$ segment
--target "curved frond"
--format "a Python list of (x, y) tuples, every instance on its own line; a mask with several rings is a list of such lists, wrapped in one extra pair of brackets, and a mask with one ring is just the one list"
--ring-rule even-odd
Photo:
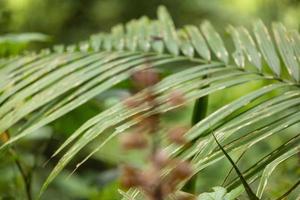
[[(1, 146), (0, 151), (42, 127), (50, 123), (111, 88), (128, 79), (134, 71), (151, 66), (163, 71), (167, 69), (173, 72), (152, 88), (159, 103), (158, 109), (153, 110), (145, 103), (133, 109), (126, 108), (122, 102), (111, 107), (95, 116), (86, 122), (67, 139), (52, 156), (56, 156), (63, 151), (65, 152), (43, 186), (43, 190), (76, 155), (83, 148), (106, 131), (114, 129), (76, 168), (113, 138), (138, 122), (130, 118), (134, 115), (139, 114), (147, 116), (156, 113), (164, 113), (177, 107), (170, 103), (169, 95), (174, 90), (180, 90), (184, 95), (187, 103), (225, 89), (255, 81), (264, 81), (265, 86), (241, 97), (215, 111), (192, 127), (186, 135), (192, 145), (190, 147), (166, 146), (166, 150), (173, 156), (192, 160), (198, 173), (224, 157), (214, 142), (210, 131), (214, 130), (216, 136), (228, 153), (244, 151), (297, 123), (300, 121), (300, 92), (299, 87), (300, 37), (298, 31), (289, 31), (281, 24), (274, 22), (272, 32), (268, 30), (262, 21), (255, 22), (252, 32), (243, 27), (228, 26), (234, 49), (228, 48), (222, 37), (208, 21), (204, 21), (199, 27), (188, 25), (181, 29), (176, 28), (168, 12), (162, 6), (158, 10), (158, 19), (151, 20), (146, 17), (130, 21), (126, 24), (113, 27), (111, 33), (101, 33), (91, 36), (89, 40), (68, 46), (59, 45), (50, 50), (44, 50), (39, 53), (26, 54), (13, 58), (0, 60), (0, 133), (15, 126), (24, 118), (28, 119), (6, 143)], [(278, 164), (299, 151), (299, 139), (295, 139), (274, 151), (268, 158), (257, 162), (255, 166), (244, 172), (246, 179), (253, 180), (262, 174), (257, 195), (262, 195), (270, 173)], [(234, 179), (228, 188), (238, 188), (240, 183)], [(132, 98), (143, 99), (143, 91)]]

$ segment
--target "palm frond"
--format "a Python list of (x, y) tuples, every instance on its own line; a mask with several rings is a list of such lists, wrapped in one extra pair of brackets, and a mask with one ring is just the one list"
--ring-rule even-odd
[(245, 189), (250, 200), (258, 200), (258, 198), (254, 193), (249, 185), (243, 176), (238, 167), (237, 167), (232, 159), (227, 153), (214, 135), (215, 134), (212, 134), (217, 144), (222, 151), (226, 157), (230, 162), (233, 167), (238, 175), (240, 180), (243, 185), (243, 186)]
[[(48, 178), (42, 190), (48, 185), (79, 151), (109, 128), (116, 128), (84, 161), (91, 156), (115, 136), (134, 125), (137, 121), (130, 119), (134, 114), (150, 115), (154, 113), (163, 113), (178, 107), (169, 103), (169, 95), (172, 90), (179, 89), (185, 96), (188, 103), (221, 90), (255, 81), (265, 81), (266, 86), (243, 96), (215, 111), (193, 126), (187, 134), (188, 141), (194, 141), (190, 148), (185, 148), (171, 145), (166, 148), (170, 154), (192, 160), (199, 172), (224, 157), (214, 142), (209, 130), (213, 128), (219, 141), (227, 143), (224, 147), (227, 152), (233, 152), (250, 148), (259, 142), (265, 141), (274, 134), (300, 122), (299, 91), (300, 37), (298, 31), (289, 31), (281, 24), (277, 23), (273, 25), (274, 40), (261, 20), (255, 23), (252, 32), (243, 27), (229, 26), (228, 30), (232, 38), (234, 49), (227, 48), (221, 36), (207, 20), (198, 27), (189, 25), (177, 30), (170, 16), (164, 7), (159, 7), (157, 20), (151, 20), (146, 17), (131, 21), (125, 25), (118, 25), (112, 29), (111, 33), (101, 33), (91, 36), (89, 40), (68, 46), (58, 45), (52, 49), (0, 61), (0, 133), (14, 126), (26, 117), (29, 121), (23, 125), (12, 138), (0, 147), (3, 150), (43, 126), (48, 124), (130, 77), (133, 71), (144, 68), (146, 64), (163, 70), (173, 64), (177, 66), (173, 73), (153, 87), (160, 105), (157, 110), (151, 110), (149, 106), (143, 104), (133, 109), (128, 109), (120, 103), (100, 113), (86, 122), (64, 142), (54, 155), (66, 150), (62, 157)], [(293, 145), (289, 145), (289, 149), (273, 155), (266, 161), (261, 163), (260, 168), (254, 168), (246, 173), (246, 179), (251, 179), (265, 168), (275, 166), (290, 152)], [(259, 192), (260, 196), (269, 177), (264, 173)], [(142, 98), (142, 93), (138, 93), (134, 98)], [(289, 71), (288, 76), (283, 71)], [(255, 66), (254, 70), (248, 66)]]

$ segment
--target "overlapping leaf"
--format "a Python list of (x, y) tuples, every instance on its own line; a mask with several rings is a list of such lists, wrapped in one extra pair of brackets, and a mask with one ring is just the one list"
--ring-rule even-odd
[[(79, 151), (105, 131), (112, 127), (117, 128), (93, 151), (83, 161), (90, 157), (111, 139), (136, 123), (130, 117), (138, 113), (148, 115), (158, 112), (166, 112), (175, 108), (169, 102), (169, 94), (173, 89), (180, 90), (184, 95), (188, 102), (224, 89), (258, 80), (266, 80), (279, 81), (248, 94), (217, 110), (201, 121), (189, 130), (186, 137), (194, 143), (189, 149), (171, 145), (166, 148), (171, 155), (179, 156), (183, 159), (191, 159), (199, 172), (225, 156), (217, 149), (209, 132), (214, 129), (219, 140), (228, 143), (225, 147), (226, 151), (231, 152), (241, 151), (250, 148), (280, 131), (300, 122), (299, 90), (298, 85), (299, 79), (300, 43), (299, 33), (295, 31), (290, 32), (281, 24), (274, 24), (273, 31), (275, 40), (261, 21), (255, 23), (253, 33), (242, 27), (228, 28), (235, 48), (232, 52), (224, 43), (221, 36), (209, 22), (205, 21), (199, 28), (195, 26), (187, 26), (182, 29), (177, 30), (169, 14), (164, 7), (160, 7), (158, 13), (158, 20), (151, 20), (146, 17), (137, 20), (133, 20), (125, 25), (118, 25), (112, 29), (111, 33), (102, 33), (94, 35), (87, 41), (65, 47), (60, 45), (52, 49), (0, 61), (0, 132), (7, 130), (26, 117), (30, 120), (6, 143), (0, 147), (1, 150), (14, 143), (41, 127), (48, 124), (81, 105), (98, 95), (130, 77), (132, 71), (149, 66), (162, 68), (167, 65), (185, 63), (154, 87), (160, 107), (156, 110), (152, 110), (146, 105), (142, 105), (132, 110), (124, 107), (121, 103), (109, 108), (85, 123), (63, 143), (54, 155), (58, 155), (62, 150), (66, 150), (45, 184), (43, 190)], [(266, 167), (273, 169), (284, 158), (288, 158), (289, 153), (298, 151), (290, 145), (279, 153), (274, 154), (254, 167), (245, 172), (246, 178), (253, 179)], [(260, 196), (265, 187), (269, 174), (264, 171), (259, 192)], [(283, 66), (289, 73), (291, 78), (282, 77), (282, 70)], [(250, 108), (246, 107), (262, 97), (266, 98)], [(254, 65), (259, 73), (249, 70), (246, 65)], [(265, 73), (263, 62), (261, 55), (271, 72)], [(277, 92), (275, 98), (267, 95), (273, 92)], [(240, 185), (237, 181), (230, 185)], [(136, 98), (141, 98), (141, 94), (137, 94)], [(281, 58), (284, 65), (279, 62)], [(255, 34), (255, 39), (250, 34)]]

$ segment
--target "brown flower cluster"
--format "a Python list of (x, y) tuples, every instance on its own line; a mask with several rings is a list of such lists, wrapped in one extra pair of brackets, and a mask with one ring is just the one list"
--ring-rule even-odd
[[(122, 146), (125, 150), (144, 149), (148, 148), (151, 149), (150, 154), (147, 159), (149, 163), (147, 168), (143, 169), (137, 168), (130, 165), (123, 165), (122, 170), (121, 183), (123, 187), (127, 189), (132, 188), (139, 188), (148, 200), (165, 200), (170, 194), (174, 194), (177, 190), (178, 184), (192, 175), (193, 171), (191, 164), (186, 161), (181, 161), (170, 157), (165, 151), (161, 149), (159, 141), (157, 141), (158, 136), (157, 134), (160, 129), (160, 114), (154, 114), (147, 117), (143, 117), (135, 128), (133, 132), (127, 134), (123, 134), (120, 140)], [(156, 109), (159, 105), (156, 101), (156, 97), (151, 87), (160, 80), (159, 75), (153, 68), (149, 67), (136, 72), (132, 75), (132, 79), (136, 88), (138, 91), (142, 90), (143, 98), (139, 99), (130, 98), (124, 101), (124, 105), (130, 108), (134, 108), (142, 103), (147, 103), (152, 109)], [(186, 143), (184, 135), (188, 129), (181, 127), (176, 127), (168, 132), (167, 136), (170, 142), (182, 145)], [(180, 105), (184, 103), (184, 96), (179, 92), (172, 92), (170, 95), (169, 100), (172, 105), (180, 104)], [(192, 195), (177, 195), (177, 200), (193, 199)], [(166, 170), (170, 171), (167, 175), (163, 175)]]

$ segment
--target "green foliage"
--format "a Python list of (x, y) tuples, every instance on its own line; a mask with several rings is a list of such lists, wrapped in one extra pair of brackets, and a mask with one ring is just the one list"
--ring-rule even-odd
[(0, 36), (0, 55), (1, 57), (6, 56), (18, 55), (19, 54), (25, 49), (26, 49), (29, 44), (29, 43), (36, 42), (45, 42), (50, 40), (49, 36), (39, 33), (23, 33), (21, 34), (8, 34)]
[(214, 192), (208, 193), (202, 193), (202, 194), (198, 196), (197, 200), (233, 200), (237, 198), (238, 196), (239, 195), (234, 195), (234, 193), (227, 193), (226, 189), (221, 187), (215, 187), (213, 188)]
[[(251, 82), (263, 82), (264, 86), (241, 96), (237, 99), (215, 110), (193, 126), (186, 135), (191, 144), (188, 148), (174, 145), (166, 145), (165, 149), (172, 156), (191, 160), (198, 174), (221, 159), (225, 156), (215, 143), (210, 130), (214, 130), (219, 142), (225, 143), (224, 148), (228, 153), (238, 153), (255, 149), (261, 142), (266, 142), (277, 134), (282, 140), (279, 146), (265, 150), (267, 156), (257, 160), (249, 167), (241, 172), (249, 184), (260, 178), (261, 183), (257, 192), (260, 197), (271, 174), (263, 169), (275, 169), (279, 163), (288, 159), (300, 150), (299, 133), (294, 131), (283, 135), (282, 131), (300, 122), (299, 66), (300, 57), (299, 50), (300, 43), (298, 31), (287, 31), (281, 23), (275, 23), (272, 29), (275, 37), (275, 42), (262, 21), (255, 22), (252, 32), (243, 27), (230, 27), (229, 31), (233, 41), (233, 49), (227, 48), (221, 36), (207, 20), (199, 26), (187, 26), (182, 29), (177, 29), (165, 8), (161, 6), (158, 10), (158, 19), (151, 20), (146, 17), (128, 22), (125, 26), (119, 25), (113, 28), (111, 33), (101, 33), (93, 36), (87, 41), (67, 46), (57, 46), (53, 49), (1, 61), (0, 76), (0, 132), (19, 126), (10, 139), (1, 146), (0, 150), (4, 151), (43, 126), (47, 125), (94, 98), (116, 87), (128, 79), (134, 71), (150, 65), (170, 74), (153, 87), (159, 107), (153, 110), (146, 104), (142, 104), (133, 109), (126, 108), (122, 102), (115, 104), (89, 119), (65, 140), (51, 158), (56, 158), (60, 152), (61, 157), (41, 189), (40, 196), (60, 172), (90, 143), (101, 137), (99, 144), (76, 165), (76, 169), (118, 135), (138, 122), (130, 118), (136, 114), (147, 115), (166, 112), (178, 108), (169, 102), (169, 95), (174, 89), (179, 90), (184, 94), (187, 103), (191, 103), (198, 99), (235, 86), (241, 86)], [(235, 177), (224, 187), (229, 191), (233, 191), (241, 186), (239, 178)], [(223, 188), (214, 192), (226, 196)], [(126, 195), (129, 197), (137, 191), (129, 191)], [(136, 93), (135, 98), (140, 99), (142, 93)]]
[(241, 182), (242, 183), (245, 190), (250, 200), (258, 200), (258, 197), (256, 196), (247, 182), (238, 168), (232, 159), (227, 153), (218, 141), (216, 137), (215, 137), (213, 133), (212, 134), (215, 140), (219, 147), (222, 151), (226, 157), (230, 162), (234, 169), (238, 175)]

